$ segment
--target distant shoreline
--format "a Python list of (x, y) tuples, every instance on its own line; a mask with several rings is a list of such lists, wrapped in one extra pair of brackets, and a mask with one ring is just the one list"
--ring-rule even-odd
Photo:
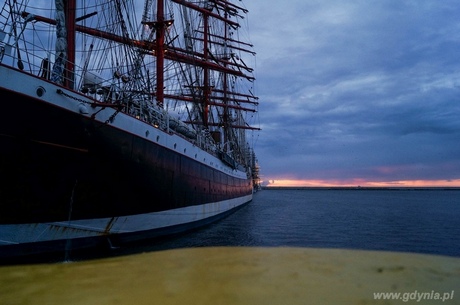
[(352, 186), (302, 186), (298, 187), (294, 186), (262, 186), (262, 190), (394, 190), (398, 191), (419, 190), (460, 190), (460, 187), (384, 187)]

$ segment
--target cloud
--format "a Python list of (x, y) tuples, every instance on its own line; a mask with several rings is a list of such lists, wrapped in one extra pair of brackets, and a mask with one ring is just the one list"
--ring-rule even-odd
[(290, 1), (289, 4), (270, 1), (249, 4), (251, 32), (258, 53), (257, 66), (257, 91), (260, 97), (260, 118), (262, 130), (257, 150), (264, 175), (268, 177), (295, 177), (299, 179), (341, 179), (362, 178), (378, 180), (417, 179), (458, 179), (460, 175), (460, 145), (458, 141), (460, 134), (460, 66), (458, 59), (460, 36), (459, 8), (455, 1), (395, 1), (355, 1), (351, 4), (340, 1)]

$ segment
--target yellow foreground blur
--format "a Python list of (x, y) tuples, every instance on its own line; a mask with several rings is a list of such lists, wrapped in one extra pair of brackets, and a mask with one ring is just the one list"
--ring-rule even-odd
[[(460, 258), (402, 253), (325, 249), (293, 248), (249, 248), (222, 247), (218, 248), (197, 248), (172, 250), (81, 262), (0, 267), (0, 305), (25, 304), (47, 305), (56, 304), (95, 304), (99, 305), (108, 304), (214, 304), (283, 304), (288, 305), (303, 304), (460, 304)], [(408, 299), (417, 295), (413, 292), (425, 293), (425, 297), (433, 297), (435, 293), (453, 293), (453, 298), (445, 300), (424, 300)], [(400, 299), (375, 299), (374, 293), (401, 292)]]

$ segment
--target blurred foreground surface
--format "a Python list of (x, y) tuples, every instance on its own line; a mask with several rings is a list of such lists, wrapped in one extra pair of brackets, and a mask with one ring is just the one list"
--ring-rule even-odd
[[(12, 266), (0, 266), (0, 287), (1, 305), (24, 304), (99, 304), (265, 304), (399, 304), (414, 302), (421, 304), (460, 304), (460, 287), (460, 258), (406, 253), (331, 249), (288, 248), (210, 247), (169, 250), (95, 260), (77, 262)], [(409, 293), (451, 293), (455, 291), (451, 300), (403, 300), (403, 295), (410, 297)], [(400, 299), (375, 299), (374, 293), (397, 292), (401, 293)]]

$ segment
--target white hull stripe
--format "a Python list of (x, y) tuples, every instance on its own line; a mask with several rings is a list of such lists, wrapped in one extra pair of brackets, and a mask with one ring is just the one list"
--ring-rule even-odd
[(201, 221), (218, 215), (233, 209), (252, 200), (252, 195), (246, 196), (218, 202), (164, 211), (142, 214), (109, 218), (92, 219), (61, 222), (21, 224), (0, 225), (0, 236), (2, 236), (2, 240), (0, 240), (0, 246), (25, 243), (82, 238), (96, 237), (103, 235), (133, 233), (152, 230), (159, 229)]

